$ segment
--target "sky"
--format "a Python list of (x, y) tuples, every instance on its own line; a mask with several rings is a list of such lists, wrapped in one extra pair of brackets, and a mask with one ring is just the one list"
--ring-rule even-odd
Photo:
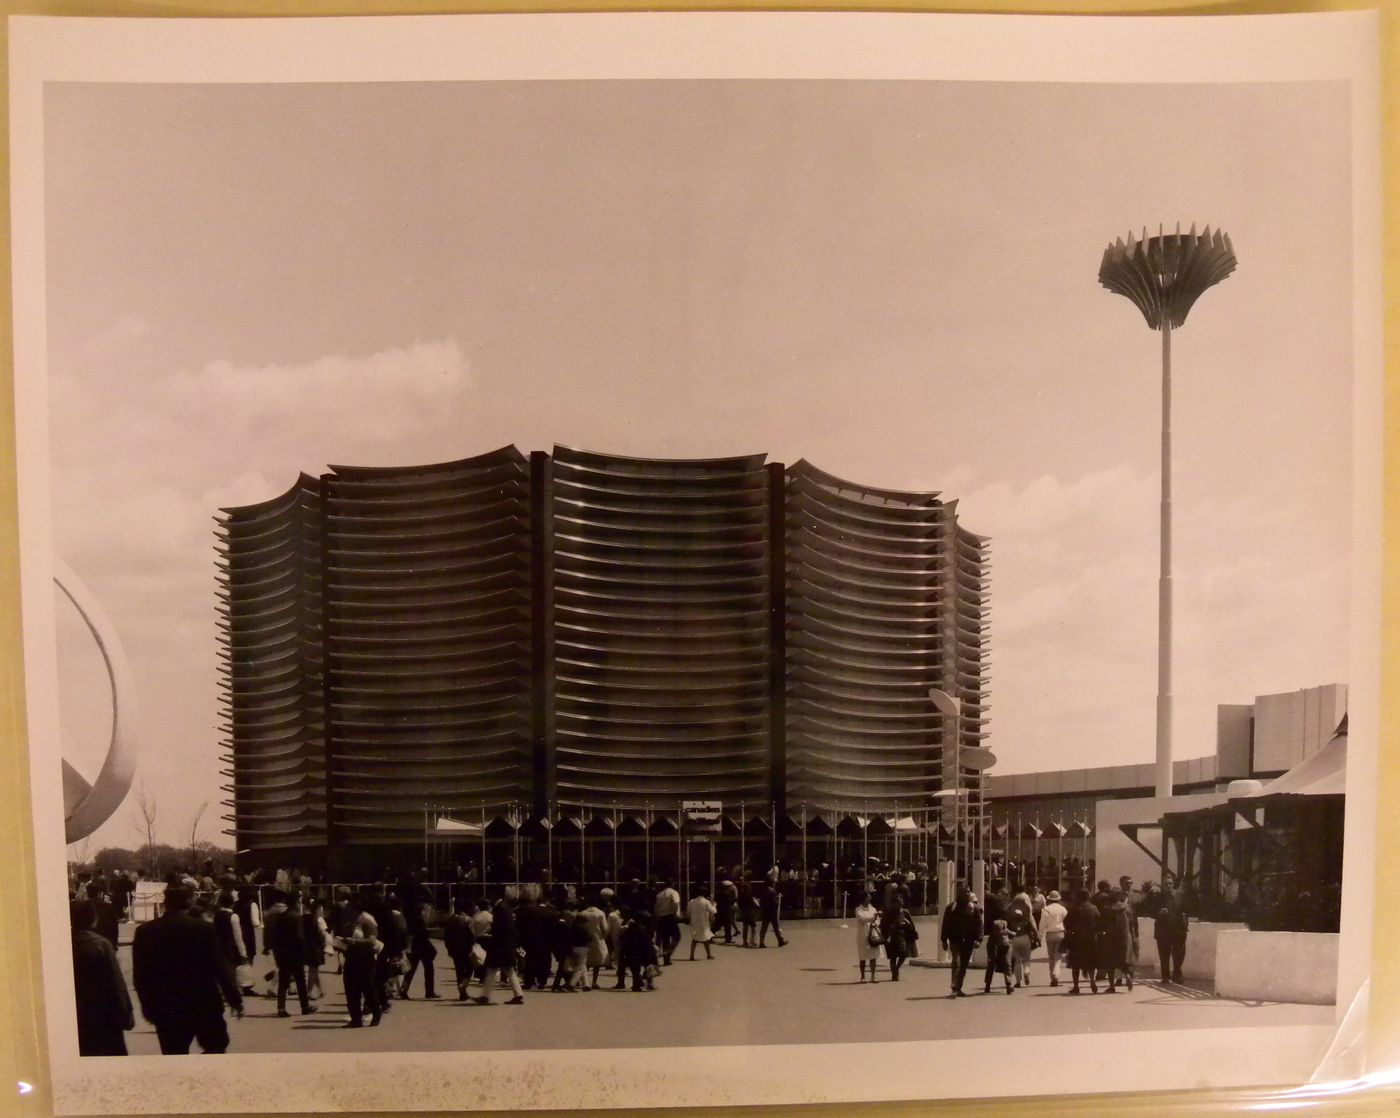
[[(218, 838), (220, 785), (213, 517), (220, 507), (266, 500), (331, 464), (402, 465), (459, 459), (512, 443), (527, 451), (561, 445), (643, 457), (765, 453), (880, 487), (942, 491), (967, 528), (992, 538), (990, 740), (1001, 773), (1150, 761), (1154, 756), (1160, 341), (1132, 304), (1096, 283), (1104, 246), (1145, 224), (1219, 225), (1230, 234), (1241, 263), (1173, 335), (1177, 757), (1213, 753), (1216, 704), (1347, 679), (1351, 456), (1350, 158), (1345, 86), (1321, 83), (1170, 87), (912, 82), (587, 82), (48, 86), (45, 115), (47, 318), (55, 548), (109, 610), (131, 662), (140, 710), (141, 776), (162, 840), (185, 844), (202, 803), (199, 838)], [(110, 720), (99, 659), (75, 615), (59, 602), (62, 752), (91, 778), (100, 764)], [(92, 839), (92, 849), (139, 841), (131, 799)]]

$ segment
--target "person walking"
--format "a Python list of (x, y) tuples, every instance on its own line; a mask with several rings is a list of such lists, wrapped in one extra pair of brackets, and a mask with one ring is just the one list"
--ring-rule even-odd
[[(524, 906), (517, 915), (517, 930), (525, 956), (523, 965), (522, 984), (524, 989), (545, 990), (551, 974), (551, 944), (559, 913), (541, 897)], [(466, 971), (469, 983), (471, 971)]]
[(604, 906), (606, 914), (606, 939), (610, 963), (616, 973), (617, 981), (614, 989), (620, 989), (624, 986), (622, 969), (620, 961), (620, 946), (621, 934), (626, 922), (622, 909), (609, 900)]
[(565, 993), (589, 990), (587, 961), (592, 939), (588, 918), (578, 911), (566, 924), (565, 933), (566, 954), (561, 963), (560, 973), (563, 977), (562, 989)]
[(951, 955), (951, 997), (966, 997), (963, 987), (973, 951), (983, 937), (982, 916), (969, 889), (961, 884), (957, 890), (955, 900), (945, 907), (940, 927), (940, 939), (943, 946)]
[(1179, 897), (1174, 890), (1167, 889), (1161, 894), (1154, 921), (1154, 937), (1158, 952), (1161, 981), (1181, 984), (1183, 977), (1182, 970), (1188, 937), (1189, 919), (1182, 909)]
[(861, 983), (865, 982), (868, 964), (871, 982), (877, 982), (879, 951), (884, 942), (879, 923), (880, 911), (872, 902), (871, 894), (867, 891), (862, 893), (860, 902), (854, 910), (857, 958)]
[(687, 915), (691, 936), (689, 960), (694, 961), (697, 944), (703, 945), (707, 959), (713, 959), (711, 943), (714, 937), (713, 925), (717, 912), (717, 907), (708, 897), (705, 890), (702, 888), (697, 890), (687, 905)]
[(891, 974), (891, 981), (899, 981), (900, 970), (905, 960), (913, 953), (918, 934), (911, 914), (896, 895), (882, 912), (879, 923)]
[(1075, 895), (1075, 902), (1065, 915), (1065, 932), (1062, 944), (1071, 972), (1073, 984), (1069, 993), (1077, 995), (1081, 993), (1080, 984), (1081, 975), (1086, 976), (1092, 993), (1097, 994), (1097, 938), (1100, 913), (1090, 900), (1086, 889), (1078, 888)]
[(624, 970), (631, 975), (631, 991), (636, 992), (655, 990), (654, 980), (658, 971), (656, 951), (651, 928), (647, 915), (643, 912), (634, 914), (624, 925), (620, 939), (619, 974)]
[(256, 928), (261, 922), (261, 914), (256, 901), (257, 892), (255, 887), (250, 884), (238, 885), (234, 908), (234, 912), (237, 919), (243, 949), (241, 953), (249, 969), (247, 976), (248, 981), (242, 984), (241, 993), (246, 997), (254, 994), (251, 969), (255, 962), (258, 951)]
[(1124, 979), (1128, 990), (1133, 989), (1133, 972), (1131, 966), (1132, 939), (1129, 924), (1130, 918), (1120, 890), (1110, 890), (1108, 904), (1100, 910), (1097, 937), (1098, 965), (1100, 972), (1107, 975), (1108, 985), (1105, 993), (1116, 994), (1120, 977)]
[(338, 937), (336, 945), (343, 958), (343, 980), (349, 1020), (346, 1027), (358, 1028), (363, 1026), (363, 1013), (367, 1008), (371, 1015), (370, 1026), (380, 1025), (384, 1006), (381, 988), (377, 979), (377, 956), (383, 946), (378, 936), (378, 925), (372, 914), (361, 904), (357, 915), (349, 924), (345, 934)]
[(218, 894), (213, 920), (217, 945), (227, 966), (237, 971), (246, 961), (239, 948), (235, 926), (234, 899), (231, 893), (225, 891)]
[(678, 946), (681, 938), (679, 916), (681, 905), (680, 894), (674, 889), (669, 881), (663, 881), (655, 899), (653, 911), (658, 948), (664, 965), (668, 966), (672, 965), (672, 955)]
[(274, 889), (268, 896), (269, 903), (263, 913), (262, 952), (264, 956), (274, 957), (273, 968), (264, 975), (264, 981), (268, 987), (265, 996), (273, 997), (279, 980), (273, 950), (273, 940), (279, 922), (288, 909), (287, 896)]
[(987, 957), (984, 985), (984, 993), (990, 994), (993, 975), (999, 973), (1004, 977), (1006, 993), (1010, 996), (1014, 991), (1010, 959), (1010, 937), (1007, 920), (1002, 917), (992, 921), (990, 927), (986, 929)]
[(295, 984), (301, 1014), (306, 1015), (316, 1012), (316, 1008), (310, 1005), (307, 987), (306, 971), (308, 952), (299, 895), (293, 894), (287, 900), (285, 911), (279, 914), (271, 929), (271, 948), (277, 971), (277, 1017), (291, 1017), (286, 1008), (288, 987)]
[(459, 1000), (465, 1000), (472, 972), (471, 951), (476, 939), (472, 933), (469, 915), (454, 904), (451, 912), (444, 921), (443, 930), (444, 947), (453, 963)]
[(70, 914), (79, 1053), (84, 1056), (127, 1056), (124, 1032), (135, 1027), (133, 1009), (126, 983), (119, 966), (115, 949), (109, 940), (95, 930), (96, 916), (95, 907), (90, 900), (75, 900), (70, 903)]
[(112, 903), (101, 880), (97, 880), (89, 883), (86, 887), (86, 896), (93, 906), (96, 920), (94, 930), (109, 941), (114, 950), (118, 947), (119, 935), (120, 914), (116, 905)]
[(1016, 894), (1006, 908), (1005, 917), (1010, 937), (1010, 958), (1014, 982), (1018, 988), (1030, 984), (1029, 966), (1031, 955), (1038, 942), (1033, 906), (1029, 895), (1023, 891)]
[(312, 897), (305, 902), (302, 916), (303, 936), (306, 948), (306, 964), (308, 995), (312, 999), (320, 999), (323, 995), (321, 980), (321, 969), (324, 965), (329, 942), (328, 925), (322, 914), (322, 906), (319, 899)]
[(493, 908), (490, 934), (485, 944), (486, 951), (484, 988), (481, 996), (477, 1000), (479, 1004), (492, 1005), (492, 994), (498, 981), (505, 980), (510, 987), (513, 996), (506, 1004), (524, 1004), (523, 992), (516, 973), (516, 954), (519, 942), (514, 915), (508, 902), (503, 897)]
[(401, 999), (409, 1000), (412, 981), (421, 963), (424, 979), (424, 999), (436, 999), (434, 960), (438, 953), (429, 935), (428, 924), (428, 903), (420, 900), (406, 901), (405, 919), (408, 941), (407, 952), (408, 968), (403, 978), (399, 994)]
[(598, 988), (600, 971), (609, 962), (609, 954), (607, 942), (608, 924), (608, 917), (596, 898), (590, 898), (589, 903), (579, 914), (584, 920), (590, 937), (584, 962), (589, 978), (588, 989)]
[(782, 934), (780, 917), (781, 895), (776, 884), (771, 881), (765, 881), (759, 888), (758, 896), (760, 923), (758, 942), (760, 948), (766, 948), (766, 937), (770, 928), (775, 936), (779, 947), (787, 946), (787, 941)]
[(204, 1053), (225, 1053), (230, 1041), (224, 1017), (225, 1001), (241, 1019), (244, 1004), (233, 975), (218, 950), (213, 925), (189, 914), (191, 891), (181, 885), (165, 889), (163, 915), (136, 928), (132, 949), (133, 982), (143, 1017), (154, 1026), (162, 1054), (189, 1054), (191, 1042), (197, 1042)]
[(725, 945), (732, 944), (736, 928), (735, 914), (738, 901), (738, 891), (732, 880), (725, 878), (718, 886), (715, 899), (717, 911), (718, 931), (723, 933)]
[(1049, 982), (1050, 987), (1058, 987), (1061, 958), (1061, 949), (1065, 934), (1064, 924), (1068, 909), (1061, 903), (1060, 893), (1053, 889), (1046, 895), (1046, 903), (1041, 912), (1038, 925), (1038, 934), (1046, 949), (1048, 962)]
[(741, 928), (741, 943), (744, 948), (757, 947), (757, 932), (758, 904), (753, 885), (748, 879), (742, 879), (737, 886), (737, 907)]

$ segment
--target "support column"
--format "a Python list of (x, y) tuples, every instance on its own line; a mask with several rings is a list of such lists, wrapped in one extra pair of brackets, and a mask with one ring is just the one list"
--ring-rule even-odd
[(1172, 738), (1172, 656), (1173, 592), (1172, 573), (1171, 400), (1170, 357), (1171, 323), (1165, 316), (1162, 323), (1162, 407), (1160, 537), (1158, 646), (1158, 688), (1156, 712), (1156, 756), (1155, 793), (1157, 797), (1171, 796), (1173, 783), (1172, 762), (1173, 743)]

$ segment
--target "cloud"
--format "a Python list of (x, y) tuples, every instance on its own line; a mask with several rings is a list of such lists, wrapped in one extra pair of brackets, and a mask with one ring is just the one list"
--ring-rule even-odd
[[(55, 547), (104, 604), (122, 636), (139, 691), (146, 776), (152, 794), (177, 816), (187, 805), (218, 798), (215, 658), (215, 515), (220, 508), (266, 500), (288, 489), (301, 469), (318, 474), (331, 461), (401, 463), (407, 447), (433, 461), (431, 445), (460, 446), (459, 423), (469, 413), (475, 379), (458, 340), (418, 341), (362, 356), (330, 355), (301, 363), (250, 365), (217, 359), (187, 369), (160, 370), (161, 328), (132, 314), (116, 321), (70, 353), (51, 357), (50, 399)], [(65, 709), (65, 734), (87, 738), (110, 717), (101, 688), (67, 688)], [(114, 842), (130, 841), (125, 815), (104, 828)], [(81, 656), (83, 633), (65, 637), (65, 655)]]
[[(1069, 480), (1045, 475), (1019, 487), (997, 481), (969, 488), (958, 507), (964, 522), (992, 538), (992, 626), (991, 741), (1001, 760), (1001, 771), (1030, 771), (1085, 765), (1147, 762), (1154, 754), (1157, 653), (1158, 477), (1122, 465)], [(1216, 704), (1248, 701), (1256, 695), (1346, 680), (1347, 563), (1286, 510), (1254, 507), (1243, 501), (1215, 497), (1177, 505), (1174, 511), (1174, 671), (1176, 756), (1191, 757), (1213, 753)]]
[(332, 418), (340, 438), (347, 441), (395, 441), (414, 430), (431, 410), (456, 400), (473, 384), (473, 376), (456, 340), (415, 343), (358, 358), (335, 354), (297, 365), (246, 366), (223, 360), (209, 362), (197, 370), (175, 372), (165, 382), (171, 408), (178, 412), (197, 411), (267, 437), (266, 423), (285, 431), (315, 429)]

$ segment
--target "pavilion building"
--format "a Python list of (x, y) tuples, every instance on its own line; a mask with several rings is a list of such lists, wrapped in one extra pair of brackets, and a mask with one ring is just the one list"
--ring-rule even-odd
[(528, 455), (510, 447), (455, 462), (412, 467), (332, 467), (266, 503), (223, 510), (219, 519), (229, 820), (239, 848), (257, 859), (344, 870), (381, 868), (445, 819), (512, 841), (520, 859), (550, 833), (646, 841), (678, 833), (684, 801), (720, 804), (724, 836), (779, 841), (797, 831), (828, 837), (835, 857), (838, 830), (907, 835), (905, 851), (934, 857), (951, 824), (949, 786), (961, 783), (969, 828), (986, 830), (984, 774), (951, 767), (953, 731), (929, 700), (930, 687), (958, 697), (961, 745), (986, 745), (987, 542), (960, 525), (955, 502), (846, 482), (803, 461), (786, 468), (759, 455), (712, 459), (636, 459), (560, 448)]

